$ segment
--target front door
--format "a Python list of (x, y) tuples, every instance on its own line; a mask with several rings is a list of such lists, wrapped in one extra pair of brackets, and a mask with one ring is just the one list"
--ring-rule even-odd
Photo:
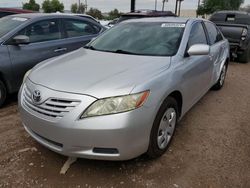
[(12, 65), (12, 81), (13, 85), (17, 90), (20, 86), (22, 82), (23, 77), (26, 72), (40, 62), (49, 58), (63, 54), (67, 50), (61, 45), (63, 44), (61, 38), (62, 35), (60, 29), (60, 23), (59, 19), (50, 19), (48, 20), (39, 21), (28, 26), (16, 35), (27, 35), (30, 39), (30, 43), (26, 45), (17, 45), (11, 44), (7, 45), (9, 52)]

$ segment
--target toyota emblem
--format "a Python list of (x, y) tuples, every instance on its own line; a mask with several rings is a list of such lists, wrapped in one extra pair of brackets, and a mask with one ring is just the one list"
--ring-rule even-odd
[(35, 90), (32, 95), (32, 99), (35, 103), (39, 103), (41, 100), (41, 92), (39, 90)]

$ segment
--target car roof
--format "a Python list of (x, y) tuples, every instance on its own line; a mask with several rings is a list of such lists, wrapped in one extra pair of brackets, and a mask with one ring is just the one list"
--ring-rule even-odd
[[(69, 17), (74, 17), (72, 16), (79, 18), (81, 17), (79, 16), (77, 16), (73, 14), (67, 14), (51, 13), (30, 13), (26, 14), (22, 14), (14, 15), (10, 15), (13, 17), (21, 17), (31, 19), (39, 18), (43, 17), (48, 18)], [(86, 16), (86, 18), (90, 18), (91, 20), (91, 17)], [(84, 17), (83, 15), (82, 17)]]
[(198, 18), (193, 19), (182, 17), (149, 17), (151, 18), (146, 18), (134, 19), (130, 19), (123, 22), (166, 22), (181, 23), (185, 23), (190, 20), (203, 20)]
[(34, 11), (22, 9), (14, 8), (0, 8), (0, 12), (4, 12), (19, 13), (34, 13)]
[(136, 10), (132, 12), (129, 12), (121, 15), (124, 16), (128, 17), (131, 16), (141, 16), (148, 17), (146, 16), (150, 17), (165, 16), (176, 16), (173, 12), (169, 11), (159, 11), (153, 10), (144, 9), (140, 10)]
[(223, 11), (217, 11), (213, 14), (220, 14), (218, 13), (227, 14), (245, 14), (245, 15), (250, 13), (244, 11), (230, 10), (225, 10)]

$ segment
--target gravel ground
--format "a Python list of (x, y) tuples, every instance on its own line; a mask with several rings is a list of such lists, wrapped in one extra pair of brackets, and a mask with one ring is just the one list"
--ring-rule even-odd
[(60, 171), (67, 158), (50, 151), (34, 141), (24, 130), (21, 123), (17, 108), (15, 96), (11, 99), (5, 107), (0, 110), (0, 187), (102, 187), (171, 187), (175, 188), (200, 187), (218, 188), (229, 187), (235, 188), (238, 187), (246, 188), (250, 187), (250, 64), (235, 64), (231, 63), (229, 69), (228, 76), (224, 88), (219, 92), (211, 91), (199, 102), (190, 111), (180, 122), (171, 146), (168, 151), (161, 158), (154, 160), (150, 160), (143, 156), (136, 159), (124, 162), (113, 162), (79, 159), (70, 167), (65, 175), (61, 175)]

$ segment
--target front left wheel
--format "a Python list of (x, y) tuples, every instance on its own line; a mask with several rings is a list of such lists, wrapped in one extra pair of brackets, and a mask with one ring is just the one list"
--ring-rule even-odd
[(152, 130), (151, 131), (149, 147), (148, 148), (147, 155), (152, 158), (156, 158), (161, 156), (167, 149), (168, 148), (174, 134), (179, 115), (178, 112), (178, 107), (177, 103), (175, 99), (171, 97), (168, 97), (164, 102), (160, 108), (153, 124)]

